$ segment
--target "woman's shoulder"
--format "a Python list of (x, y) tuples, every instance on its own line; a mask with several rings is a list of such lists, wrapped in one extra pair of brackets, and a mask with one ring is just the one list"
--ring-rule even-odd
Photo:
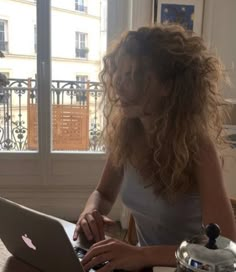
[(197, 157), (197, 161), (194, 168), (195, 175), (198, 181), (198, 183), (210, 183), (217, 179), (217, 180), (222, 181), (222, 159), (218, 150), (215, 143), (208, 137), (202, 137), (199, 141), (199, 147)]

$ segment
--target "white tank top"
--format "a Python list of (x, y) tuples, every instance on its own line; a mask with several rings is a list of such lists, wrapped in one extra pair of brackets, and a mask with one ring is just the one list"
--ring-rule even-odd
[(172, 204), (168, 202), (161, 197), (154, 195), (152, 185), (146, 188), (139, 173), (130, 165), (124, 170), (124, 178), (121, 190), (121, 197), (125, 205), (130, 209), (135, 221), (138, 239), (141, 246), (154, 245), (179, 245), (184, 239), (188, 239), (201, 233), (202, 225), (202, 215), (200, 205), (200, 199), (198, 194), (189, 194), (181, 197)]

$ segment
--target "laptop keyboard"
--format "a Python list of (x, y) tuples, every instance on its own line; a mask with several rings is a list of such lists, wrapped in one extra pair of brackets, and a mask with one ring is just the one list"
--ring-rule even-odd
[[(82, 261), (83, 258), (87, 252), (87, 251), (79, 247), (74, 247), (75, 252), (79, 260)], [(97, 270), (103, 267), (107, 262), (104, 263), (100, 264), (99, 264), (93, 267), (93, 270)]]
[(75, 252), (77, 256), (80, 260), (81, 261), (87, 252), (87, 251), (79, 247), (74, 247)]

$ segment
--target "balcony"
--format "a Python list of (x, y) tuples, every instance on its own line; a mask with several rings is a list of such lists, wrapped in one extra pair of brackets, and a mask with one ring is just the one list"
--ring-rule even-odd
[(81, 49), (77, 48), (75, 50), (76, 57), (79, 58), (84, 59), (88, 59), (88, 55), (89, 49), (87, 48), (79, 48)]
[(0, 51), (8, 52), (8, 42), (4, 41), (0, 41)]
[(88, 10), (87, 6), (81, 5), (80, 5), (77, 3), (75, 3), (75, 10), (86, 13), (88, 12)]
[[(99, 139), (103, 125), (103, 114), (102, 110), (99, 106), (102, 100), (103, 90), (99, 82), (86, 82), (58, 80), (53, 80), (51, 90), (52, 149), (59, 151), (104, 151), (104, 147), (99, 143)], [(37, 112), (38, 108), (37, 99), (37, 82), (32, 79), (9, 79), (9, 83), (7, 87), (0, 87), (0, 151), (29, 151), (38, 149), (38, 123)]]

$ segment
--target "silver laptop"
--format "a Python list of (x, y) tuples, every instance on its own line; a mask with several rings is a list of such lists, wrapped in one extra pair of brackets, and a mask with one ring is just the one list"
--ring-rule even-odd
[[(42, 271), (49, 272), (63, 272), (67, 271), (74, 272), (84, 272), (83, 268), (80, 262), (90, 245), (84, 236), (80, 235), (80, 240), (74, 242), (72, 239), (75, 225), (66, 221), (47, 215), (0, 197), (0, 238), (10, 253), (23, 261), (28, 263)], [(90, 270), (92, 271), (101, 268), (102, 264)]]

